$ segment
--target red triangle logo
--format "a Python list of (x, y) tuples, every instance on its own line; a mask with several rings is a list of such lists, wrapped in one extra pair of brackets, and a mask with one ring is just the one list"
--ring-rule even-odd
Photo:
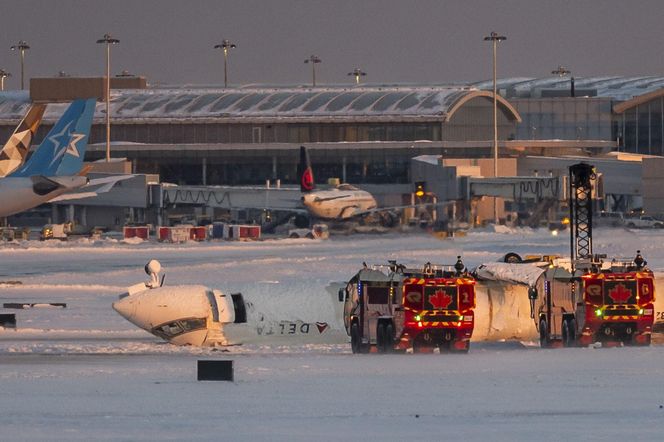
[(322, 334), (329, 326), (327, 323), (321, 322), (316, 322), (316, 325), (320, 334)]
[(303, 173), (301, 179), (301, 185), (304, 190), (308, 191), (313, 190), (314, 186), (313, 175), (312, 171), (310, 167), (308, 167)]

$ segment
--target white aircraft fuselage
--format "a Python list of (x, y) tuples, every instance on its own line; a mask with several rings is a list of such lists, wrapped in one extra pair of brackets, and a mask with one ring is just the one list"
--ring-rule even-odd
[(377, 208), (377, 203), (374, 197), (368, 192), (361, 190), (349, 185), (342, 185), (335, 188), (328, 190), (313, 191), (302, 195), (302, 201), (307, 210), (314, 216), (321, 219), (330, 220), (345, 220), (366, 212)]
[(81, 176), (66, 176), (52, 177), (33, 176), (29, 177), (10, 177), (0, 178), (0, 217), (12, 215), (33, 208), (69, 191), (79, 188), (85, 185), (88, 181), (87, 177)]
[[(275, 318), (273, 314), (256, 311), (252, 302), (246, 302), (241, 294), (226, 294), (218, 290), (199, 285), (161, 286), (159, 278), (155, 276), (151, 283), (140, 283), (128, 288), (128, 292), (120, 296), (119, 300), (113, 303), (113, 309), (134, 325), (173, 344), (180, 345), (211, 346), (220, 346), (285, 341), (303, 343), (343, 343), (347, 339), (340, 325), (317, 321), (308, 322), (297, 319), (298, 314), (294, 311), (291, 319), (285, 317)], [(326, 298), (322, 301), (328, 306), (330, 301)]]
[[(257, 311), (251, 302), (246, 302), (240, 294), (227, 295), (218, 290), (199, 285), (186, 285), (163, 287), (159, 284), (159, 278), (155, 276), (152, 283), (140, 283), (133, 286), (113, 304), (113, 308), (123, 317), (140, 328), (173, 344), (204, 346), (250, 344), (287, 341), (294, 343), (347, 343), (348, 339), (342, 323), (343, 302), (338, 300), (336, 293), (346, 283), (335, 283), (325, 288), (333, 299), (322, 297), (320, 301), (334, 309), (334, 316), (340, 319), (336, 323), (321, 322), (308, 322), (293, 318), (302, 317), (298, 301), (294, 300), (291, 313), (278, 318), (268, 313)], [(534, 341), (538, 339), (538, 333), (532, 318), (528, 296), (528, 284), (538, 277), (534, 267), (524, 264), (514, 268), (492, 269), (495, 279), (481, 279), (477, 281), (476, 292), (475, 328), (472, 341)], [(657, 314), (653, 333), (664, 333), (664, 297), (654, 303)], [(664, 284), (664, 278), (658, 279), (656, 284)]]

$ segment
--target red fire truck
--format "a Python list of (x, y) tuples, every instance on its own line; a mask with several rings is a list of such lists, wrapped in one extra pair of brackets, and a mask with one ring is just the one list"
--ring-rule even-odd
[(577, 268), (573, 273), (568, 265), (554, 260), (538, 282), (536, 290), (531, 291), (532, 300), (536, 314), (534, 315), (540, 336), (540, 342), (543, 347), (555, 346), (560, 343), (564, 346), (589, 345), (598, 341), (608, 345), (619, 343), (630, 345), (649, 345), (654, 319), (654, 275), (643, 263), (643, 258), (638, 254), (634, 260), (615, 260), (605, 263), (598, 261), (586, 268)]
[(554, 259), (544, 265), (545, 270), (529, 293), (533, 317), (540, 336), (540, 344), (544, 347), (560, 344), (564, 346), (587, 345), (597, 342), (609, 344), (649, 345), (654, 319), (654, 305), (655, 295), (654, 276), (638, 250), (634, 259), (606, 259), (606, 255), (592, 254), (592, 181), (594, 177), (594, 167), (584, 163), (570, 166), (570, 233), (571, 259)]
[(454, 266), (441, 266), (428, 263), (418, 269), (408, 268), (393, 261), (387, 266), (366, 266), (357, 273), (338, 294), (344, 301), (344, 323), (350, 338), (353, 353), (363, 353), (373, 350), (382, 353), (412, 349), (417, 352), (430, 352), (437, 347), (442, 352), (468, 352), (474, 325), (475, 291), (475, 282), (465, 270), (464, 265), (460, 258)]

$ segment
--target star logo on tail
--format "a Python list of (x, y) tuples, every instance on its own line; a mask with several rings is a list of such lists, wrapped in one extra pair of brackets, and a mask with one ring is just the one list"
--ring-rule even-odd
[(51, 166), (62, 157), (66, 154), (68, 154), (78, 158), (81, 155), (76, 144), (84, 138), (85, 138), (85, 134), (74, 133), (69, 131), (72, 122), (70, 122), (58, 133), (48, 138), (54, 145), (54, 150), (55, 154), (53, 159), (48, 166)]
[(80, 155), (79, 151), (77, 147), (77, 143), (85, 137), (85, 134), (72, 133), (71, 135), (71, 139), (68, 145), (65, 153), (69, 154), (78, 158)]

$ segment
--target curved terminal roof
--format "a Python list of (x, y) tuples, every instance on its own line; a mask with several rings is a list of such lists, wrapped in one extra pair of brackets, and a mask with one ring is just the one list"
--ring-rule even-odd
[[(298, 86), (281, 87), (252, 85), (226, 89), (215, 87), (163, 87), (147, 89), (112, 90), (111, 117), (115, 122), (133, 122), (161, 120), (175, 121), (198, 120), (274, 120), (283, 119), (296, 120), (417, 121), (448, 120), (469, 100), (481, 97), (492, 98), (492, 80), (472, 84), (436, 85), (397, 85), (393, 84), (348, 86), (338, 85), (313, 88)], [(602, 76), (598, 77), (575, 77), (575, 87), (578, 96), (608, 97), (615, 101), (617, 112), (629, 102), (638, 104), (637, 98), (648, 99), (659, 94), (664, 87), (664, 77), (628, 77)], [(508, 101), (514, 98), (530, 98), (542, 96), (543, 91), (555, 91), (561, 97), (570, 87), (570, 77), (555, 77), (541, 78), (520, 77), (499, 79), (496, 84), (502, 95), (498, 99), (502, 108), (517, 121), (521, 120), (518, 113)], [(29, 106), (29, 94), (23, 91), (0, 92), (0, 120), (20, 120)], [(48, 105), (45, 118), (48, 122), (59, 118), (65, 104)], [(99, 103), (94, 117), (101, 122), (105, 116), (103, 103)]]
[[(160, 88), (136, 90), (112, 90), (111, 116), (114, 121), (164, 120), (221, 119), (336, 119), (375, 120), (388, 119), (392, 121), (407, 120), (448, 120), (465, 102), (477, 97), (493, 97), (492, 93), (465, 86), (418, 86), (396, 87), (392, 86), (360, 87), (280, 88), (234, 88), (230, 89), (206, 88)], [(0, 119), (19, 119), (26, 112), (29, 98), (26, 93), (11, 92), (0, 95)], [(45, 119), (56, 119), (65, 103), (48, 106)], [(498, 97), (501, 104), (519, 122), (519, 114), (504, 98)], [(99, 102), (94, 118), (103, 119), (104, 104)]]

